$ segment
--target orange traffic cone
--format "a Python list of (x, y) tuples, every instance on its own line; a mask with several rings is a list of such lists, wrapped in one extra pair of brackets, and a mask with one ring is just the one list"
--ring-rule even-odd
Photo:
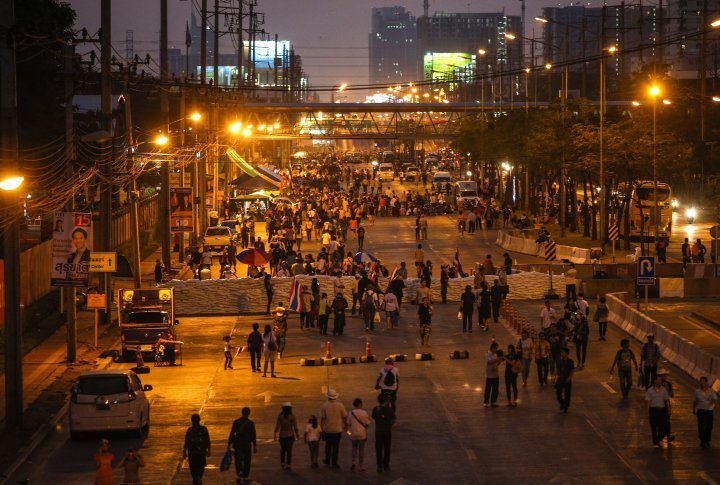
[(331, 343), (328, 339), (328, 341), (326, 341), (326, 353), (324, 358), (327, 359), (331, 359), (333, 358), (331, 354)]

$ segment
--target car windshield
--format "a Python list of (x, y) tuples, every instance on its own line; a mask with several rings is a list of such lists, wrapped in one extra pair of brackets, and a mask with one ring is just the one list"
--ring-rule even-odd
[(477, 195), (476, 191), (470, 190), (464, 190), (460, 191), (460, 196), (463, 197), (476, 197)]
[(448, 177), (436, 177), (435, 180), (436, 184), (438, 182), (442, 182), (442, 183), (446, 182), (450, 182), (450, 178)]
[(141, 312), (130, 313), (128, 316), (128, 323), (157, 323), (166, 322), (169, 320), (167, 312), (153, 311), (145, 311)]
[[(653, 187), (641, 187), (637, 189), (636, 188), (639, 200), (652, 201), (655, 199), (654, 195), (654, 191)], [(670, 194), (670, 190), (666, 188), (659, 187), (657, 200), (660, 202), (665, 201), (669, 198)]]
[(208, 228), (206, 232), (207, 237), (208, 236), (224, 236), (228, 235), (229, 231), (229, 229), (225, 227), (217, 227), (215, 228)]
[(407, 168), (407, 171), (410, 172), (417, 172), (418, 170), (418, 168), (416, 167), (411, 167)]
[(128, 392), (128, 386), (127, 377), (123, 376), (115, 376), (110, 375), (106, 376), (95, 376), (81, 377), (78, 382), (77, 389), (78, 394), (89, 395), (95, 395), (102, 396), (114, 394), (120, 394)]

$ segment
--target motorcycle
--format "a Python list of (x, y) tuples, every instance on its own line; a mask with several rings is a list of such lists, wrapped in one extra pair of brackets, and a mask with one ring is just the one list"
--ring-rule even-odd
[(697, 215), (697, 211), (696, 209), (691, 207), (686, 210), (686, 219), (688, 224), (693, 224)]

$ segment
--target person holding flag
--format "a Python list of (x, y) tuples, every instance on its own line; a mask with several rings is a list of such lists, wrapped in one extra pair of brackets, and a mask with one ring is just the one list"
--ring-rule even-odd
[(456, 249), (455, 257), (454, 260), (455, 272), (456, 278), (463, 278), (467, 276), (467, 275), (463, 270), (463, 269), (459, 256), (459, 250)]

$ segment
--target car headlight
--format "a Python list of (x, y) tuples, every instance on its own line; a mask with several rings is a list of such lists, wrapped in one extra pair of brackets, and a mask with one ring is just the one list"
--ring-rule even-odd
[(696, 218), (697, 214), (697, 210), (694, 208), (688, 208), (686, 211), (686, 217), (689, 218)]
[(672, 200), (671, 204), (673, 208), (675, 208), (679, 207), (679, 201), (676, 199), (672, 199)]

